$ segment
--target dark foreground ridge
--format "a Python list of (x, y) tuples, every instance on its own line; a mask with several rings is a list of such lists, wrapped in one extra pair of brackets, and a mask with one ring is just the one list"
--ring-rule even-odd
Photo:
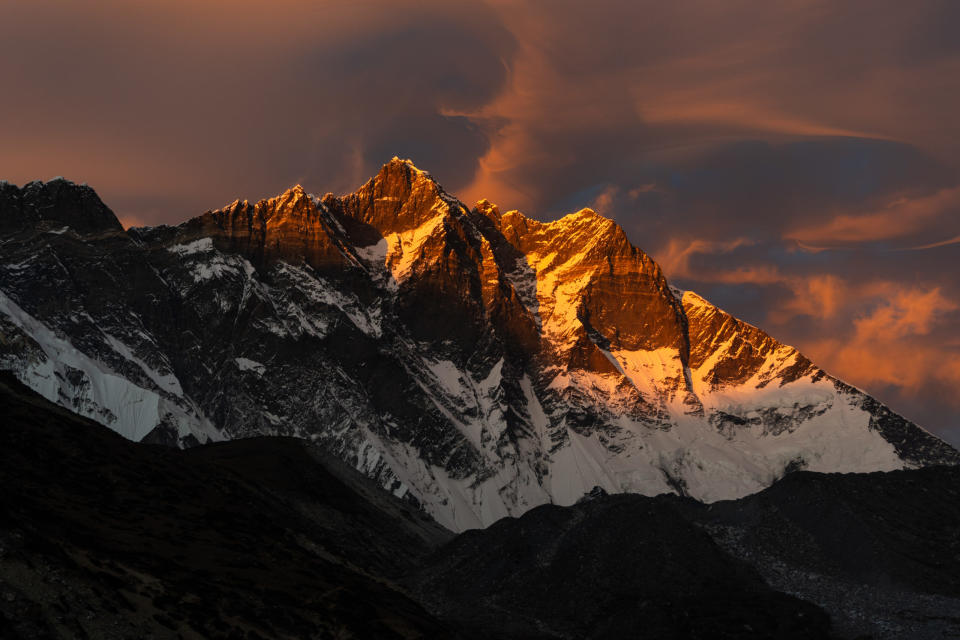
[[(0, 400), (6, 420), (0, 436), (3, 523), (0, 637), (11, 637), (315, 637), (566, 637), (590, 635), (599, 614), (606, 622), (591, 635), (617, 638), (623, 630), (650, 622), (667, 637), (726, 628), (737, 637), (766, 637), (786, 619), (787, 637), (822, 637), (827, 617), (814, 607), (766, 588), (755, 572), (727, 556), (665, 503), (648, 500), (639, 502), (654, 511), (645, 530), (634, 532), (611, 521), (620, 538), (573, 535), (561, 527), (538, 523), (545, 513), (559, 520), (589, 520), (592, 530), (602, 530), (606, 509), (546, 510), (463, 537), (431, 560), (426, 555), (453, 536), (356, 474), (294, 439), (253, 439), (180, 452), (156, 446), (134, 444), (46, 402), (5, 375)], [(536, 576), (516, 571), (517, 590), (491, 600), (484, 594), (500, 592), (500, 576), (484, 563), (527, 563), (540, 558), (551, 568), (540, 582), (527, 582)], [(616, 583), (654, 540), (663, 559), (645, 564), (640, 582)], [(529, 531), (522, 541), (505, 549), (499, 534), (518, 526)], [(548, 553), (557, 544), (565, 550), (554, 560), (525, 551), (527, 544)], [(656, 600), (642, 606), (650, 591), (632, 592), (645, 584), (660, 592)], [(590, 548), (592, 567), (571, 565)], [(416, 597), (402, 586), (416, 572)], [(698, 569), (706, 575), (688, 584)]]
[(951, 637), (960, 632), (960, 557), (956, 532), (960, 526), (960, 475), (955, 468), (866, 475), (794, 474), (761, 494), (737, 501), (705, 505), (673, 496), (601, 495), (567, 508), (547, 506), (456, 537), (352, 470), (303, 441), (290, 438), (257, 438), (181, 451), (130, 442), (39, 397), (7, 374), (0, 376), (0, 483), (0, 638), (281, 637), (408, 638), (621, 638), (641, 633), (650, 638), (826, 638), (834, 631), (845, 637)]
[(347, 630), (354, 637), (448, 637), (451, 631), (395, 586), (391, 578), (411, 569), (435, 546), (452, 536), (412, 507), (397, 501), (301, 441), (286, 438), (254, 439), (185, 452), (154, 445), (135, 445), (93, 422), (78, 417), (32, 393), (5, 373), (0, 380), (0, 480), (5, 488), (0, 499), (0, 638), (334, 637)]
[(689, 517), (705, 527), (723, 548), (757, 568), (770, 586), (820, 604), (831, 613), (835, 630), (847, 637), (898, 638), (960, 638), (960, 471), (955, 467), (931, 467), (917, 470), (862, 474), (823, 474), (804, 472), (792, 473), (763, 492), (734, 501), (704, 505), (690, 501), (682, 505)]

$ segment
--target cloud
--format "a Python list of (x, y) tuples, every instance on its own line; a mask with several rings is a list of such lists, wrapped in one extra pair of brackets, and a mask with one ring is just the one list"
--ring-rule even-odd
[[(923, 233), (927, 235), (941, 236), (960, 227), (960, 186), (938, 190), (933, 193), (914, 197), (900, 196), (887, 203), (879, 210), (854, 213), (843, 213), (822, 224), (801, 226), (785, 233), (785, 238), (795, 240), (799, 243), (824, 248), (885, 240), (904, 240)], [(944, 241), (936, 241), (913, 248), (917, 249), (943, 246), (957, 240), (953, 239)]]
[(907, 250), (915, 251), (918, 250), (924, 250), (948, 246), (956, 244), (960, 244), (960, 234), (958, 236), (944, 240), (914, 247), (908, 247)]
[[(695, 272), (691, 267), (691, 259), (697, 254), (727, 254), (741, 247), (751, 245), (752, 241), (747, 238), (737, 238), (727, 241), (712, 241), (703, 239), (683, 240), (676, 239), (669, 241), (665, 249), (658, 251), (657, 260), (664, 272), (669, 278), (689, 278), (695, 276)], [(774, 273), (764, 274), (756, 271), (749, 273), (740, 272), (717, 274), (718, 277), (737, 282), (765, 282), (778, 281), (783, 279)]]
[(906, 290), (899, 291), (871, 313), (855, 320), (856, 335), (858, 339), (870, 341), (875, 339), (889, 341), (911, 336), (929, 334), (933, 325), (946, 313), (960, 308), (956, 303), (945, 298), (937, 287), (928, 291)]
[(794, 297), (783, 307), (771, 310), (768, 316), (775, 318), (779, 314), (804, 316), (829, 320), (836, 317), (850, 297), (850, 286), (835, 275), (829, 274), (821, 274), (803, 278), (793, 278), (788, 280)]
[(558, 196), (546, 190), (565, 183), (573, 193), (596, 181), (596, 173), (619, 182), (652, 162), (670, 164), (670, 155), (696, 155), (726, 141), (752, 139), (776, 143), (796, 137), (855, 137), (896, 142), (957, 161), (957, 149), (944, 138), (960, 131), (951, 110), (960, 98), (960, 86), (949, 72), (960, 68), (960, 56), (955, 42), (943, 35), (943, 21), (957, 16), (951, 3), (927, 2), (922, 10), (887, 1), (882, 8), (867, 2), (835, 3), (800, 1), (778, 3), (689, 1), (681, 4), (603, 1), (589, 4), (557, 1), (546, 12), (539, 3), (516, 1), (494, 2), (504, 23), (520, 44), (511, 65), (511, 80), (498, 99), (464, 115), (484, 121), (499, 119), (507, 124), (497, 131), (469, 195), (482, 195), (522, 208), (547, 208)]
[[(955, 313), (960, 307), (955, 301), (947, 299), (937, 288), (926, 290), (898, 290), (882, 303), (855, 319), (852, 333), (838, 338), (826, 338), (811, 343), (810, 348), (821, 356), (821, 364), (839, 376), (857, 380), (861, 385), (894, 387), (903, 395), (922, 400), (927, 394), (953, 388), (960, 384), (960, 349), (955, 345), (944, 344), (943, 337), (955, 324), (957, 318)], [(942, 397), (942, 401), (960, 410), (960, 398), (952, 393)]]
[(642, 117), (648, 124), (683, 125), (698, 125), (712, 127), (718, 126), (741, 130), (748, 135), (752, 132), (763, 132), (807, 136), (862, 137), (877, 139), (885, 139), (882, 135), (876, 133), (840, 128), (811, 121), (795, 115), (768, 110), (762, 107), (741, 102), (688, 102), (689, 98), (681, 99), (675, 98), (676, 102), (659, 102), (649, 105), (644, 102), (638, 105)]
[[(0, 70), (8, 87), (0, 104), (1, 176), (18, 183), (59, 174), (92, 184), (121, 215), (136, 215), (150, 222), (176, 222), (238, 197), (256, 198), (273, 194), (297, 182), (318, 190), (352, 191), (392, 155), (411, 156), (435, 172), (453, 189), (471, 180), (489, 137), (472, 122), (444, 115), (444, 110), (473, 108), (494, 98), (507, 78), (504, 58), (511, 56), (514, 41), (493, 13), (480, 2), (445, 3), (430, 1), (402, 7), (384, 0), (347, 4), (283, 0), (277, 3), (169, 2), (124, 3), (99, 0), (80, 4), (68, 2), (19, 3), (7, 8), (0, 26)], [(169, 209), (131, 209), (146, 200), (169, 202)]]

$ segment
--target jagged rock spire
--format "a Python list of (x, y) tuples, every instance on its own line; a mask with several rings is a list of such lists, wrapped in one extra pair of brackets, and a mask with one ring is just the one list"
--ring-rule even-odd
[(382, 235), (400, 232), (420, 226), (430, 218), (448, 213), (462, 214), (467, 208), (444, 192), (442, 188), (428, 173), (419, 169), (409, 160), (403, 160), (395, 157), (385, 164), (376, 175), (354, 193), (343, 197), (343, 208), (347, 215), (380, 231)]

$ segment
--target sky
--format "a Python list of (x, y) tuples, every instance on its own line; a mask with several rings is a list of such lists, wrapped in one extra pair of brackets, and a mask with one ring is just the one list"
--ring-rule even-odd
[(691, 290), (798, 349), (828, 371), (866, 391), (955, 445), (960, 445), (960, 42), (960, 4), (951, 0), (755, 0), (435, 1), (165, 0), (7, 0), (0, 29), (0, 178), (19, 184), (60, 175), (92, 185), (126, 225), (176, 223), (233, 200), (269, 197), (298, 182), (313, 192), (352, 192), (394, 155), (411, 159), (469, 205), (481, 197), (546, 221), (588, 205), (622, 225), (633, 242), (658, 261), (673, 284)]

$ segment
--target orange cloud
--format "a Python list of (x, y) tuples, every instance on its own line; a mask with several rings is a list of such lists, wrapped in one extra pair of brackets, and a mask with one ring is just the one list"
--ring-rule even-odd
[[(805, 348), (808, 355), (835, 375), (868, 388), (872, 385), (890, 385), (910, 394), (917, 394), (934, 385), (955, 386), (960, 385), (960, 360), (955, 349), (946, 348), (938, 339), (928, 339), (934, 330), (942, 327), (947, 314), (958, 309), (960, 305), (944, 297), (938, 287), (925, 291), (900, 289), (888, 300), (870, 312), (856, 319), (849, 335), (810, 342)], [(946, 398), (955, 406), (960, 406), (960, 397)]]
[[(671, 239), (664, 250), (658, 252), (656, 258), (664, 272), (670, 279), (700, 277), (690, 268), (690, 261), (693, 256), (699, 254), (719, 254), (728, 253), (738, 248), (754, 243), (746, 238), (737, 238), (729, 241), (712, 241), (701, 239)], [(751, 268), (725, 272), (715, 272), (709, 275), (709, 281), (719, 281), (740, 283), (745, 282), (767, 284), (782, 280), (775, 270), (763, 268), (755, 269)], [(723, 280), (713, 280), (719, 277)]]
[(792, 297), (786, 304), (768, 310), (768, 317), (774, 325), (783, 324), (798, 315), (806, 315), (827, 320), (837, 314), (843, 300), (847, 299), (850, 287), (838, 277), (831, 275), (798, 276), (784, 273), (778, 266), (771, 264), (766, 265), (738, 266), (731, 269), (721, 269), (697, 270), (691, 267), (691, 259), (696, 255), (728, 253), (742, 247), (754, 245), (754, 241), (747, 238), (737, 238), (730, 241), (713, 241), (702, 239), (673, 239), (655, 257), (669, 279), (692, 279), (699, 282), (741, 285), (749, 284), (762, 286), (781, 285), (792, 291)]
[[(960, 384), (960, 361), (956, 358), (946, 357), (942, 349), (932, 346), (905, 341), (858, 343), (847, 344), (837, 340), (827, 340), (808, 344), (804, 352), (832, 374), (867, 390), (880, 385), (889, 385), (908, 397), (921, 395), (924, 391), (941, 387), (954, 388)], [(940, 396), (939, 402), (945, 402), (960, 408), (960, 399), (954, 394), (947, 397)]]
[(773, 309), (769, 312), (775, 317), (779, 314), (790, 315), (804, 315), (816, 318), (831, 319), (835, 317), (849, 297), (849, 285), (836, 276), (828, 275), (816, 275), (805, 278), (792, 278), (788, 280), (793, 292), (793, 299), (782, 309)]
[(943, 314), (960, 308), (956, 303), (944, 297), (938, 287), (924, 292), (913, 290), (900, 290), (885, 303), (869, 314), (855, 320), (856, 332), (857, 336), (865, 340), (892, 340), (915, 335), (927, 335), (935, 323)]
[(783, 112), (744, 100), (725, 102), (702, 102), (694, 96), (682, 94), (671, 99), (650, 104), (644, 99), (637, 106), (644, 121), (653, 124), (677, 124), (714, 126), (718, 125), (748, 131), (758, 131), (801, 136), (839, 136), (866, 137), (876, 139), (890, 139), (881, 134), (833, 126)]
[(609, 215), (604, 213), (612, 211), (614, 204), (614, 199), (619, 191), (618, 187), (611, 185), (604, 189), (600, 194), (596, 196), (590, 204), (590, 208), (603, 215)]
[[(878, 210), (861, 214), (840, 214), (825, 224), (799, 227), (785, 234), (786, 239), (795, 241), (801, 245), (821, 249), (865, 242), (896, 239), (928, 229), (933, 223), (955, 211), (960, 211), (960, 187), (939, 190), (933, 194), (916, 197), (898, 197)], [(913, 248), (920, 249), (931, 248), (960, 241), (959, 237), (941, 242), (936, 242)]]
[(960, 244), (960, 235), (949, 239), (913, 247), (909, 247), (905, 249), (911, 251), (924, 250), (952, 245), (955, 244)]
[(615, 207), (618, 198), (622, 198), (627, 202), (634, 205), (638, 199), (642, 194), (657, 191), (657, 185), (654, 183), (647, 183), (636, 187), (625, 190), (616, 185), (611, 184), (606, 187), (590, 202), (589, 207), (607, 217), (611, 217)]

